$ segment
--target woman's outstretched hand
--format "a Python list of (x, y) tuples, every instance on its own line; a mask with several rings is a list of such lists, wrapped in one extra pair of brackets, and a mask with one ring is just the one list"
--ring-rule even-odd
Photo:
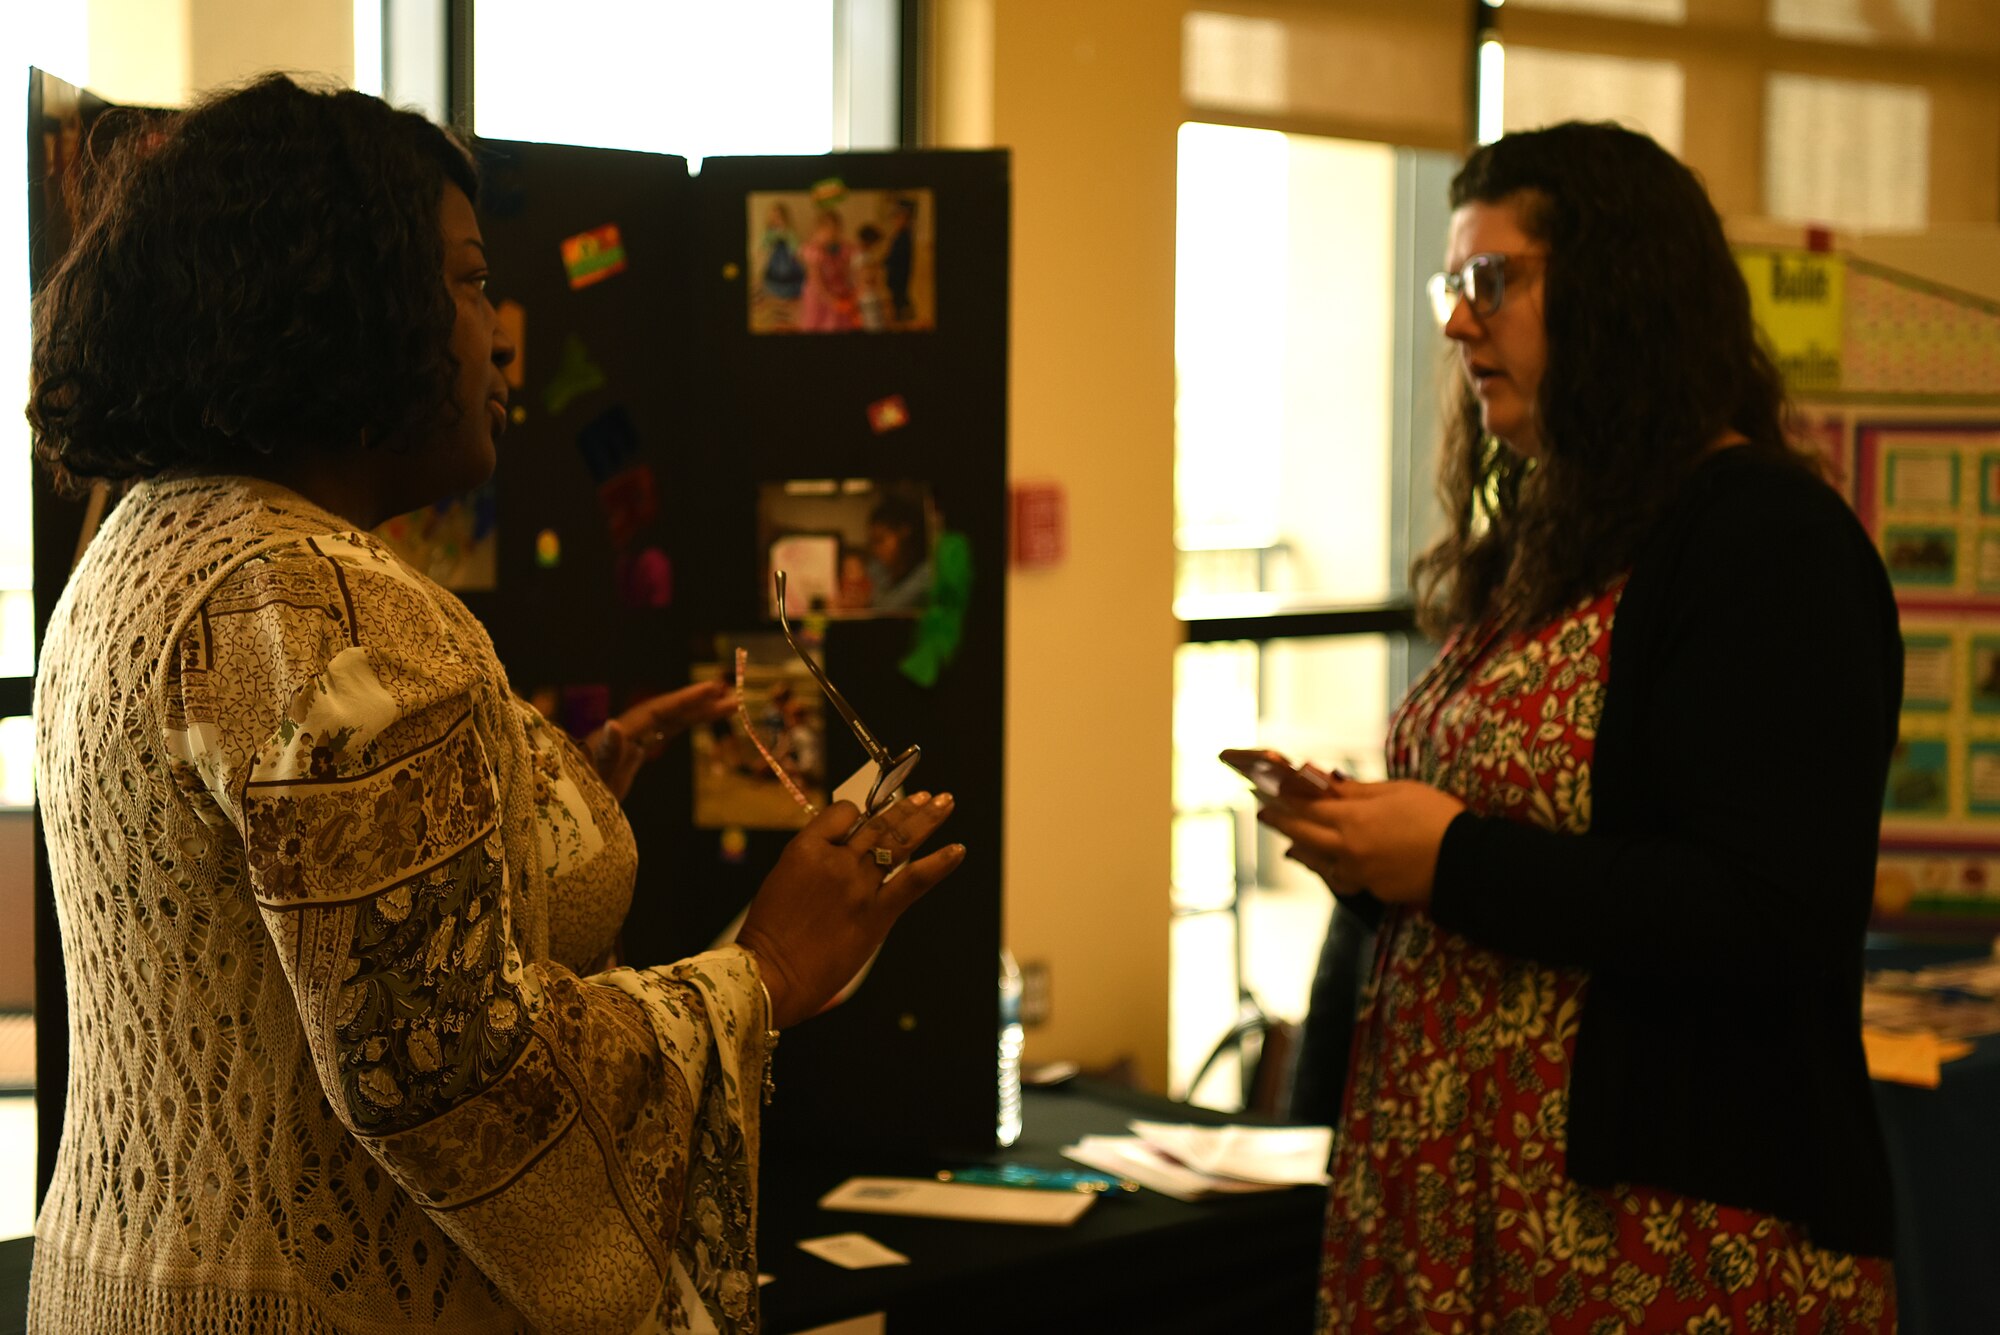
[[(896, 802), (843, 844), (835, 843), (861, 816), (854, 804), (839, 801), (820, 813), (790, 842), (750, 906), (736, 940), (757, 955), (771, 999), (773, 1027), (781, 1029), (818, 1013), (870, 958), (902, 912), (962, 863), (966, 849), (957, 844), (916, 860), (911, 856), (952, 812), (951, 796), (919, 793)], [(889, 850), (886, 865), (875, 857), (877, 848)]]
[(1306, 800), (1280, 797), (1259, 811), (1258, 819), (1294, 840), (1286, 855), (1321, 876), (1337, 895), (1367, 891), (1386, 903), (1428, 906), (1439, 851), (1446, 828), (1465, 807), (1459, 799), (1429, 785), (1407, 780), (1369, 783), (1348, 779), (1333, 779), (1329, 796)]
[(722, 718), (734, 708), (734, 694), (727, 683), (716, 679), (652, 697), (632, 706), (591, 735), (585, 744), (602, 781), (621, 802), (625, 798), (642, 764), (659, 754), (668, 742), (694, 726)]

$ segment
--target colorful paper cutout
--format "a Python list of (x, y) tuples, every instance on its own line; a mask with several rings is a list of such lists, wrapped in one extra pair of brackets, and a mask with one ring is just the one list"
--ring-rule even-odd
[(628, 467), (638, 453), (639, 445), (636, 431), (624, 406), (615, 404), (590, 422), (578, 433), (577, 446), (594, 481), (601, 485)]
[(615, 223), (608, 223), (601, 226), (565, 239), (561, 243), (561, 252), (570, 287), (579, 290), (609, 278), (627, 269), (626, 257), (618, 227)]
[(502, 369), (503, 378), (512, 389), (519, 390), (525, 385), (526, 359), (526, 311), (521, 304), (511, 299), (501, 301), (495, 312), (496, 320), (515, 350), (514, 358)]
[(867, 412), (870, 427), (875, 434), (880, 435), (899, 429), (907, 425), (910, 419), (907, 404), (901, 394), (887, 396), (868, 405)]
[(573, 332), (567, 336), (556, 370), (542, 391), (542, 405), (551, 415), (558, 414), (576, 398), (605, 386), (608, 382), (604, 372), (591, 358), (581, 338)]
[(650, 466), (642, 463), (626, 469), (602, 484), (598, 491), (599, 501), (607, 517), (613, 546), (622, 549), (648, 524), (657, 516), (658, 508), (655, 480)]
[(670, 559), (658, 547), (648, 547), (635, 555), (622, 557), (619, 563), (619, 585), (622, 598), (627, 606), (643, 610), (663, 609), (671, 605), (673, 594), (672, 569)]
[(955, 657), (963, 637), (965, 616), (970, 604), (973, 575), (971, 544), (963, 533), (947, 532), (940, 537), (933, 555), (934, 578), (930, 603), (918, 621), (912, 649), (899, 664), (899, 671), (911, 682), (926, 688), (935, 686), (942, 672)]
[(746, 832), (740, 827), (732, 826), (722, 830), (719, 840), (718, 853), (720, 860), (729, 864), (741, 864), (746, 856), (748, 843)]
[(610, 716), (611, 691), (608, 685), (596, 683), (563, 686), (561, 690), (557, 722), (573, 737), (584, 738), (603, 726)]

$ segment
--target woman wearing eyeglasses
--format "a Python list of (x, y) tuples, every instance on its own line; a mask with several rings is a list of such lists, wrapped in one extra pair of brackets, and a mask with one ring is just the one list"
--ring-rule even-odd
[(844, 803), (811, 819), (765, 881), (733, 946), (668, 965), (595, 971), (630, 905), (637, 850), (615, 796), (662, 737), (713, 717), (727, 702), (698, 688), (641, 705), (586, 753), (513, 695), (484, 631), (459, 601), (402, 562), (367, 530), (391, 516), (477, 486), (494, 469), (514, 349), (488, 298), (471, 157), (440, 129), (355, 92), (312, 92), (275, 75), (126, 136), (104, 156), (75, 238), (38, 299), (31, 416), (37, 453), (63, 484), (105, 480), (126, 488), (66, 587), (42, 648), (36, 706), (39, 791), (69, 985), (70, 1083), (61, 1149), (37, 1228), (28, 1325), (34, 1332), (747, 1331), (757, 1324), (754, 1224), (759, 1118), (775, 1031), (816, 1012), (866, 961), (902, 910), (959, 864), (963, 848), (915, 857), (952, 805), (923, 793), (888, 805), (863, 829)]
[(1609, 126), (1570, 124), (1506, 137), (1477, 151), (1454, 180), (1445, 270), (1431, 291), (1458, 362), (1458, 407), (1442, 453), (1446, 534), (1416, 562), (1423, 613), (1445, 647), (1391, 722), (1388, 783), (1334, 782), (1331, 797), (1275, 803), (1263, 815), (1337, 894), (1385, 909), (1349, 1077), (1327, 1213), (1320, 1330), (1501, 1329), (1580, 1331), (1892, 1330), (1890, 1188), (1859, 1037), (1859, 997), (1881, 798), (1902, 692), (1897, 613), (1879, 557), (1855, 516), (1786, 437), (1783, 386), (1753, 333), (1749, 295), (1698, 180), (1648, 138)]

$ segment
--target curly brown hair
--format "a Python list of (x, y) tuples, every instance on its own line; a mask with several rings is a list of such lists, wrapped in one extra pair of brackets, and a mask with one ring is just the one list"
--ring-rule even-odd
[(1540, 621), (1624, 571), (1711, 443), (1732, 429), (1748, 439), (1748, 449), (1817, 470), (1816, 461), (1789, 441), (1792, 416), (1780, 374), (1757, 338), (1747, 287), (1698, 177), (1650, 138), (1614, 125), (1572, 122), (1504, 137), (1474, 152), (1452, 181), (1450, 204), (1518, 202), (1523, 229), (1549, 248), (1543, 291), (1548, 357), (1536, 401), (1541, 457), (1531, 462), (1486, 434), (1475, 394), (1459, 377), (1447, 420), (1438, 487), (1448, 531), (1413, 563), (1420, 623), (1433, 636), (1495, 616), (1515, 628)]
[(179, 469), (257, 472), (258, 459), (300, 449), (382, 444), (450, 409), (454, 305), (444, 283), (439, 209), (447, 182), (477, 199), (474, 160), (458, 139), (419, 116), (350, 90), (311, 90), (282, 75), (269, 75), (170, 115), (101, 116), (85, 146), (83, 167), (90, 175), (74, 239), (35, 298), (31, 396), (27, 411), (37, 455), (63, 490)]

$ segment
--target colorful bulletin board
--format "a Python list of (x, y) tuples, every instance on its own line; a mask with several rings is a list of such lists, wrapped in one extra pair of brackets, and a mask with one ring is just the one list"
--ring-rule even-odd
[(2000, 930), (2000, 304), (1839, 252), (1739, 251), (1761, 323), (1802, 404), (1801, 427), (1877, 542), (1899, 603), (1905, 650), (1905, 690), (1900, 735), (1884, 796), (1882, 844), (1876, 879), (1876, 924), (1897, 930)]
[(1963, 923), (1987, 930), (2000, 921), (2000, 414), (1990, 420), (1940, 418), (1854, 422), (1854, 501), (1877, 542), (1900, 604), (1905, 648), (1905, 687), (1901, 731), (1884, 798), (1883, 847), (1877, 875), (1877, 912), (1884, 919), (1935, 926)]

